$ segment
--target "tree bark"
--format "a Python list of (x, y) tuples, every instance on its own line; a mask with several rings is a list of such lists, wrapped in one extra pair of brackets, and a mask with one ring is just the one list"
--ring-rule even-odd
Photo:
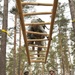
[(73, 0), (68, 0), (69, 2), (70, 9), (72, 21), (74, 21), (74, 22), (72, 22), (74, 33), (75, 35), (75, 9), (75, 5)]
[(21, 53), (20, 55), (21, 51), (21, 28), (19, 28), (19, 57), (18, 68), (18, 75), (20, 75), (21, 65)]
[(16, 75), (16, 69), (17, 71), (16, 67), (17, 63), (16, 65), (16, 29), (17, 19), (17, 15), (15, 13), (15, 20), (14, 33), (14, 44), (13, 57), (13, 75)]
[(60, 31), (61, 29), (59, 27), (59, 39), (60, 47), (61, 59), (60, 58), (61, 62), (62, 66), (61, 64), (62, 71), (62, 75), (65, 75), (65, 67), (64, 60), (64, 56), (62, 46), (61, 35)]
[[(7, 34), (3, 32), (2, 33), (1, 44), (0, 57), (0, 75), (6, 75), (6, 46)], [(3, 24), (2, 29), (6, 30), (7, 31), (8, 22), (7, 24), (8, 20), (8, 0), (4, 0), (4, 5), (3, 18)]]
[[(75, 34), (75, 2), (72, 0), (67, 0), (69, 1), (69, 5), (71, 14), (71, 17), (74, 22), (72, 22), (73, 29), (74, 31), (74, 36)], [(75, 58), (75, 55), (72, 57)], [(74, 41), (75, 43), (75, 40)]]

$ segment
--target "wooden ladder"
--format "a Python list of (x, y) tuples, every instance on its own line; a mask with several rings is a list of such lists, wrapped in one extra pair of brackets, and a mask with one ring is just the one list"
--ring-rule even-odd
[[(21, 2), (21, 0), (16, 0), (18, 11), (19, 14), (21, 27), (24, 40), (25, 45), (26, 47), (26, 51), (28, 59), (29, 64), (33, 62), (37, 62), (46, 63), (47, 58), (49, 50), (52, 37), (52, 33), (53, 29), (54, 21), (56, 13), (57, 6), (58, 2), (58, 0), (54, 0), (53, 4), (48, 3), (44, 3), (30, 2)], [(33, 23), (33, 25), (37, 24), (38, 25), (42, 24), (41, 25), (45, 24), (49, 24), (50, 26), (49, 34), (37, 32), (27, 31), (26, 30), (25, 26), (32, 25), (32, 23), (26, 24), (24, 21), (24, 16), (35, 15), (45, 15), (46, 14), (51, 14), (51, 22), (47, 22), (43, 23), (45, 22), (37, 23)], [(51, 6), (52, 7), (52, 11), (50, 12), (37, 12), (27, 13), (23, 13), (22, 9), (22, 5), (23, 7), (25, 5), (31, 5), (44, 6)], [(29, 47), (28, 42), (31, 41), (48, 41), (48, 45), (47, 46), (43, 46), (29, 45), (33, 47), (39, 47), (44, 48), (47, 50), (42, 50), (40, 53), (40, 57), (35, 57), (36, 54), (37, 56), (36, 51), (37, 50), (29, 50), (28, 47)], [(42, 35), (49, 36), (49, 39), (27, 39), (26, 33), (27, 34), (28, 33), (35, 34), (40, 35), (38, 34)]]

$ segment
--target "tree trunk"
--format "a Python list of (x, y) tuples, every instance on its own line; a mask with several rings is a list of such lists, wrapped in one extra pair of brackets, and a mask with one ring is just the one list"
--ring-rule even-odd
[(75, 5), (73, 0), (68, 0), (69, 2), (70, 9), (72, 21), (74, 21), (72, 23), (74, 32), (75, 34)]
[(15, 20), (14, 33), (14, 44), (13, 57), (13, 75), (16, 75), (16, 64), (17, 66), (16, 61), (16, 26), (17, 22), (16, 24), (17, 20), (17, 15), (15, 13)]
[[(74, 32), (74, 36), (75, 34), (75, 5), (74, 0), (67, 0), (69, 1), (69, 5), (71, 14), (72, 22), (73, 20), (72, 24)], [(74, 61), (75, 59), (74, 60), (75, 56), (75, 54), (73, 57)], [(74, 41), (75, 43), (75, 40)]]
[[(6, 46), (7, 34), (3, 32), (2, 33), (2, 37), (1, 40), (2, 38), (1, 43), (0, 58), (0, 75), (6, 75)], [(8, 0), (4, 0), (4, 5), (3, 18), (3, 24), (2, 29), (6, 30), (7, 32), (7, 28), (8, 22), (7, 24), (8, 20)]]
[(20, 55), (21, 51), (21, 28), (19, 28), (19, 57), (18, 68), (18, 75), (20, 75), (20, 71), (21, 69), (20, 70), (21, 66), (20, 68), (21, 64), (21, 53)]
[(61, 35), (60, 30), (62, 29), (59, 29), (59, 39), (60, 47), (61, 59), (60, 58), (61, 62), (62, 74), (63, 75), (65, 75), (65, 69), (64, 58), (62, 46)]

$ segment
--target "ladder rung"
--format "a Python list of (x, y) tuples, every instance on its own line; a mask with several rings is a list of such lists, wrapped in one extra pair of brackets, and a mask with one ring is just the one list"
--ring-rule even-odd
[[(34, 55), (38, 55), (37, 53), (31, 53), (30, 56)], [(46, 53), (39, 53), (39, 55), (47, 55), (46, 54)]]
[(48, 39), (27, 39), (28, 43), (30, 41), (48, 41)]
[(29, 23), (25, 24), (25, 26), (32, 25), (44, 25), (45, 24), (50, 25), (52, 23), (48, 22), (44, 23), (46, 22), (40, 22), (38, 23)]
[(29, 57), (32, 59), (45, 59), (45, 57)]
[[(28, 50), (31, 52), (37, 52), (37, 50)], [(40, 52), (40, 53), (45, 52), (48, 50), (43, 50), (41, 51)]]
[(22, 5), (37, 5), (48, 6), (53, 6), (53, 4), (46, 3), (42, 3), (30, 2), (21, 2)]
[(28, 33), (35, 34), (42, 35), (49, 36), (49, 34), (45, 33), (36, 32), (30, 31), (25, 31)]
[(33, 45), (29, 44), (28, 46), (37, 47), (44, 48), (48, 48), (45, 46), (41, 46)]
[(34, 12), (30, 13), (23, 13), (23, 16), (34, 15), (39, 15), (48, 14), (52, 14), (52, 12)]
[[(34, 57), (35, 55), (39, 55), (37, 54), (30, 54), (30, 57)], [(47, 55), (45, 54), (39, 54), (40, 57), (40, 55), (44, 57)]]
[(40, 62), (44, 63), (46, 61), (42, 60), (31, 60), (31, 62), (37, 62), (35, 63)]

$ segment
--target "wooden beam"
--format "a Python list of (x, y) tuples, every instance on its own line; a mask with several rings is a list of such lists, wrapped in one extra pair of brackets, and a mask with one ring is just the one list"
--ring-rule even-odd
[(26, 46), (26, 51), (28, 59), (28, 63), (30, 64), (30, 58), (28, 49), (28, 45), (26, 35), (26, 31), (24, 21), (23, 12), (22, 11), (21, 0), (16, 0), (18, 11), (18, 12), (20, 19), (20, 23), (21, 27), (24, 40), (24, 42)]
[[(35, 55), (39, 55), (37, 54), (30, 54), (30, 57), (34, 57)], [(45, 57), (47, 55), (45, 54), (38, 54)]]
[(30, 57), (30, 59), (45, 59), (45, 57)]
[(46, 54), (47, 53), (42, 54), (42, 53), (38, 54), (30, 54), (30, 57), (34, 57), (35, 55), (44, 56), (45, 58)]
[(49, 36), (49, 34), (45, 33), (36, 32), (30, 31), (26, 31), (27, 33), (36, 34), (40, 35)]
[(38, 3), (34, 2), (22, 2), (20, 3), (24, 6), (25, 5), (35, 5), (40, 6), (38, 5), (45, 6), (53, 6), (53, 4), (45, 3), (40, 3), (36, 2)]
[(34, 25), (45, 25), (43, 24), (47, 25), (50, 25), (52, 23), (48, 22), (44, 23), (46, 22), (40, 22), (38, 23), (26, 23), (25, 26)]
[(43, 15), (46, 14), (44, 15), (52, 14), (52, 12), (33, 12), (31, 13), (23, 13), (23, 16), (35, 15)]
[[(37, 53), (32, 53), (29, 55), (38, 55)], [(45, 53), (39, 53), (39, 55), (43, 55), (47, 54)]]
[(58, 3), (58, 0), (54, 0), (54, 2), (52, 14), (51, 21), (51, 25), (49, 35), (50, 35), (49, 38), (48, 46), (46, 54), (45, 62), (46, 64), (46, 61), (49, 51), (51, 41), (52, 37), (52, 33), (54, 24), (55, 17), (56, 15), (56, 11)]
[(42, 60), (31, 60), (31, 62), (40, 63), (38, 62), (44, 63), (46, 61)]
[(48, 39), (27, 39), (28, 42), (33, 41), (48, 41)]
[[(37, 52), (37, 50), (28, 50), (31, 52)], [(39, 51), (42, 52), (46, 52), (48, 50), (41, 50), (43, 51)]]
[(29, 44), (28, 46), (37, 47), (44, 48), (48, 48), (45, 46), (41, 46), (33, 45)]

